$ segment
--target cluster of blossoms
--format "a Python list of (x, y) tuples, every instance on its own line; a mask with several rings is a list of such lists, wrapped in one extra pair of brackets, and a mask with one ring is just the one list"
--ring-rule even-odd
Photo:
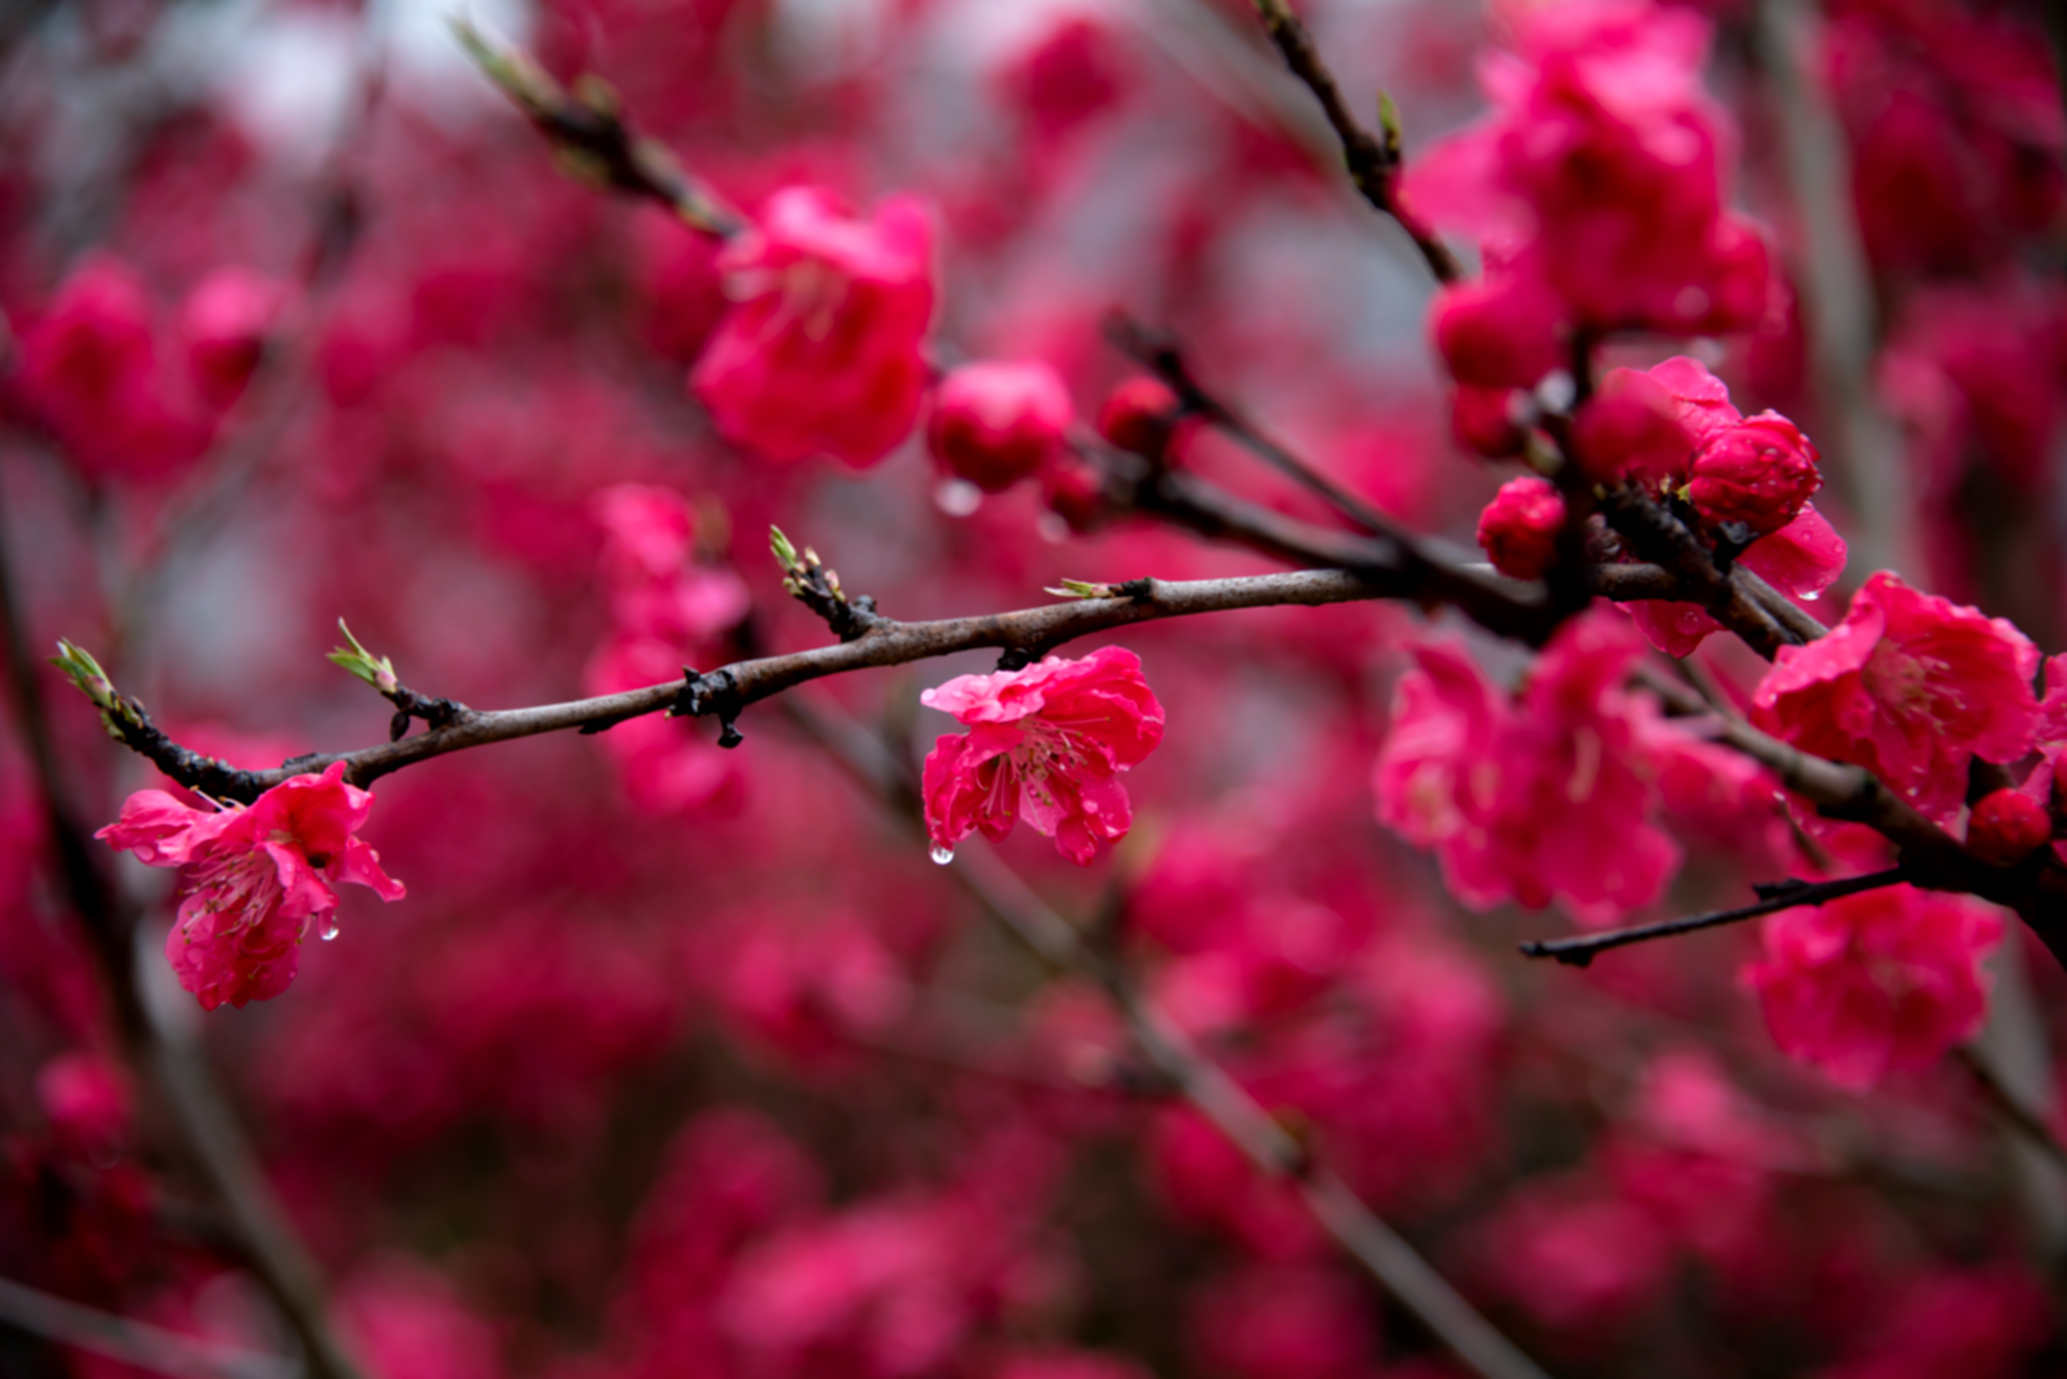
[(1769, 312), (1768, 253), (1756, 228), (1724, 207), (1732, 136), (1726, 114), (1703, 92), (1700, 73), (1709, 40), (1708, 22), (1692, 11), (1633, 0), (1584, 0), (1580, 3), (1508, 9), (1514, 52), (1485, 58), (1479, 80), (1495, 110), (1485, 121), (1436, 144), (1410, 167), (1404, 194), (1414, 210), (1437, 224), (1464, 228), (1480, 241), (1488, 270), (1482, 279), (1448, 288), (1438, 296), (1431, 315), (1436, 343), (1457, 385), (1458, 433), (1490, 454), (1514, 453), (1522, 439), (1509, 420), (1510, 390), (1530, 388), (1568, 363), (1574, 335), (1640, 329), (1679, 337), (1756, 327)]
[(161, 481), (181, 476), (208, 447), (229, 408), (241, 396), (284, 304), (284, 290), (276, 283), (243, 267), (222, 267), (190, 289), (168, 328), (145, 285), (121, 261), (89, 257), (22, 331), (19, 371), (9, 378), (4, 404), (58, 438), (86, 472), (102, 479)]
[[(2010, 1238), (2013, 1196), (1966, 1079), (1930, 1069), (1987, 1016), (1990, 951), (2024, 936), (1977, 899), (1897, 885), (1684, 941), (1622, 948), (1583, 977), (1463, 940), (1461, 909), (1557, 906), (1585, 926), (1742, 901), (1744, 878), (1850, 877), (1894, 862), (1882, 839), (1824, 818), (1728, 741), (1730, 705), (1781, 742), (1871, 772), (2013, 883), (2052, 868), (2067, 659), (2033, 692), (2060, 569), (2046, 525), (2067, 371), (2067, 298), (2033, 277), (2058, 207), (2064, 122), (2042, 48), (2009, 17), (1927, 0), (1837, 0), (1822, 46), (1889, 337), (1879, 382), (1911, 438), (1924, 559), (1839, 591), (1846, 545), (1822, 514), (1818, 451), (1784, 413), (1839, 434), (1800, 377), (1805, 341), (1756, 231), (1730, 208), (1731, 122), (1699, 86), (1707, 52), (1754, 101), (1768, 79), (1743, 7), (1617, 0), (1495, 5), (1488, 120), (1407, 160), (1407, 217), (1472, 230), (1486, 275), (1439, 291), (1431, 321), (1466, 449), (1541, 463), (1494, 498), (1442, 439), (1442, 409), (1343, 307), (1371, 246), (1335, 229), (1340, 174), (1143, 15), (943, 0), (899, 4), (882, 34), (763, 0), (537, 0), (532, 41), (546, 70), (607, 76), (628, 119), (752, 214), (722, 236), (552, 178), (531, 132), (428, 103), (399, 57), (333, 173), (349, 223), (292, 309), (280, 289), (310, 180), (209, 106), (155, 128), (120, 196), (86, 196), (110, 248), (80, 258), (37, 204), (52, 157), (0, 176), (3, 482), (31, 623), (146, 629), (112, 643), (175, 739), (214, 752), (211, 716), (307, 710), (281, 733), (349, 734), (311, 690), (297, 626), (380, 624), (419, 682), (479, 703), (557, 704), (826, 639), (822, 625), (729, 563), (732, 530), (806, 529), (899, 620), (1020, 606), (1060, 572), (1212, 579), (1258, 568), (1127, 508), (1159, 471), (1301, 521), (1318, 511), (1095, 341), (1106, 308), (1168, 313), (1188, 354), (1344, 486), (1420, 531), (1477, 531), (1498, 570), (1530, 580), (1636, 554), (1567, 506), (1641, 496), (1713, 552), (1839, 624), (1758, 671), (1703, 606), (1652, 601), (1580, 612), (1531, 660), (1421, 625), (1405, 606), (1267, 609), (1139, 629), (1143, 663), (1119, 648), (950, 681), (922, 698), (962, 724), (925, 757), (921, 804), (935, 854), (1024, 821), (1054, 842), (1007, 853), (1058, 912), (1093, 920), (1100, 960), (1556, 1373), (1813, 1372), (1831, 1379), (2004, 1379), (2045, 1369), (2059, 1331)], [(418, 897), (407, 923), (361, 925), (296, 976), (300, 942), (335, 925), (342, 880), (401, 894), (359, 839), (371, 801), (332, 766), (234, 809), (142, 791), (102, 837), (178, 874), (165, 952), (208, 1009), (299, 990), (255, 1019), (208, 1021), (208, 1050), (263, 1130), (265, 1171), (326, 1273), (345, 1347), (387, 1379), (648, 1379), (663, 1374), (862, 1379), (1429, 1379), (1456, 1366), (1387, 1315), (1286, 1177), (1263, 1172), (1164, 1080), (1095, 983), (1031, 980), (956, 888), (774, 716), (740, 754), (659, 715), (439, 761), (382, 788), (381, 851)], [(252, 1351), (277, 1345), (238, 1258), (182, 1238), (115, 1042), (24, 774), (0, 747), (0, 1278)], [(1455, 5), (1388, 9), (1377, 74), (1409, 114), (1451, 107), (1468, 43)], [(72, 109), (111, 10), (93, 7), (15, 71), (7, 111)], [(256, 370), (311, 365), (255, 470), (207, 463)], [(263, 516), (223, 524), (183, 580), (151, 564), (173, 479)], [(901, 674), (855, 674), (803, 690), (902, 743), (915, 698)], [(1671, 717), (1631, 682), (1650, 641), (1717, 694), (1718, 716)], [(182, 608), (226, 586), (270, 636), (197, 635)], [(1800, 221), (1762, 137), (1745, 181), (1780, 228)], [(1698, 354), (1609, 372), (1577, 407), (1557, 376), (1605, 343), (1617, 363)], [(926, 104), (964, 41), (995, 45), (951, 112)], [(1331, 58), (1372, 7), (1301, 0)], [(99, 781), (77, 717), (52, 727), (82, 798)], [(9, 1335), (39, 1368), (99, 1376), (101, 1362)], [(2038, 1006), (2058, 1041), (2059, 975), (2039, 964)], [(96, 601), (108, 581), (144, 588), (141, 615)], [(1951, 1184), (1972, 1216), (1905, 1185)]]

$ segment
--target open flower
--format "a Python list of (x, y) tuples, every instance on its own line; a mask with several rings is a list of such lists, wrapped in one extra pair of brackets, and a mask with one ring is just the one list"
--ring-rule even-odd
[(1131, 825), (1131, 805), (1115, 776), (1141, 761), (1161, 740), (1165, 713), (1142, 677), (1138, 656), (1121, 648), (1105, 647), (1078, 661), (1051, 657), (1024, 670), (962, 676), (920, 695), (923, 705), (951, 714), (972, 729), (966, 736), (942, 736), (924, 763), (923, 788), (927, 828), (939, 856), (979, 828), (991, 840), (1002, 840), (1020, 817), (1056, 842), (1059, 852), (1080, 865), (1089, 865), (1100, 843), (1123, 838)]
[(691, 387), (726, 437), (774, 461), (792, 461), (827, 452), (855, 469), (872, 466), (903, 440), (915, 423), (929, 375), (922, 347), (933, 309), (930, 224), (925, 206), (909, 195), (885, 199), (869, 222), (849, 219), (829, 192), (795, 186), (771, 196), (755, 227), (723, 250), (718, 263), (732, 307), (713, 333), (691, 376)]
[(197, 809), (160, 790), (137, 791), (126, 801), (118, 821), (95, 834), (116, 849), (130, 851), (148, 865), (177, 868), (178, 920), (167, 939), (167, 955), (182, 985), (207, 1009), (280, 995), (297, 974), (299, 946), (313, 924), (327, 939), (336, 932), (333, 916), (339, 902), (331, 883), (350, 882), (367, 886), (390, 902), (405, 895), (404, 886), (383, 873), (374, 850), (354, 836), (370, 814), (372, 794), (344, 783), (345, 763), (335, 762), (320, 776), (300, 774), (265, 792), (249, 807)]
[(1779, 912), (1764, 921), (1764, 960), (1746, 967), (1741, 978), (1759, 996), (1770, 1031), (1783, 1052), (1816, 1066), (1841, 1085), (1861, 1090), (1873, 1086), (1888, 1072), (1929, 1068), (1954, 1044), (1976, 1032), (1986, 1017), (1988, 978), (1980, 963), (2004, 936), (2000, 913), (1967, 897), (1926, 892), (1904, 885)]
[(1868, 578), (1841, 624), (1810, 645), (1783, 648), (1755, 694), (1753, 722), (1803, 751), (1864, 767), (1908, 797), (1920, 811), (1942, 822), (1954, 818), (1964, 803), (1970, 761), (1974, 756), (2000, 763), (2014, 762), (2028, 751), (2040, 718), (2031, 683), (2040, 663), (2037, 648), (2011, 624), (1913, 589), (1889, 571)]

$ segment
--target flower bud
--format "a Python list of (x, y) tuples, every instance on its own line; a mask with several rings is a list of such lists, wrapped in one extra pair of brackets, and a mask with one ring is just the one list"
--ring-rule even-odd
[(179, 326), (187, 348), (189, 366), (202, 397), (216, 407), (226, 406), (240, 395), (257, 367), (269, 333), (284, 306), (285, 292), (277, 282), (242, 267), (225, 267), (210, 274), (184, 299)]
[(1073, 411), (1061, 378), (1045, 363), (976, 363), (951, 371), (938, 388), (927, 433), (930, 452), (941, 468), (989, 493), (999, 493), (1036, 471), (1059, 447)]
[(1991, 793), (1973, 806), (1967, 830), (1968, 850), (1982, 861), (1997, 865), (2008, 865), (2021, 860), (2052, 837), (2052, 821), (2046, 809), (2039, 803), (2015, 789), (2006, 788)]
[(1476, 537), (1497, 570), (1514, 578), (1529, 580), (1540, 578), (1556, 563), (1556, 541), (1567, 514), (1563, 498), (1549, 481), (1529, 474), (1506, 482), (1481, 514)]
[(1727, 427), (1710, 437), (1694, 459), (1688, 491), (1692, 504), (1711, 525), (1739, 521), (1763, 536), (1790, 523), (1821, 484), (1816, 447), (1787, 419), (1770, 410)]
[(1532, 277), (1511, 275), (1453, 285), (1439, 294), (1431, 308), (1431, 329), (1437, 346), (1456, 382), (1487, 387), (1533, 387), (1541, 378), (1564, 363), (1561, 333), (1568, 312), (1551, 287)]
[(1142, 377), (1129, 380), (1113, 390), (1100, 410), (1098, 432), (1116, 447), (1155, 461), (1165, 461), (1182, 415), (1182, 404), (1174, 392), (1158, 379)]
[(1092, 526), (1104, 505), (1104, 488), (1098, 470), (1073, 455), (1064, 454), (1041, 471), (1043, 498), (1047, 507), (1064, 520), (1073, 531), (1084, 532)]

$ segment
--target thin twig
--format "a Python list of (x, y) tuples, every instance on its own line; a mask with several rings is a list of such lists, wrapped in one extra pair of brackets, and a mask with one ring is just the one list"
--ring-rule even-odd
[[(1341, 145), (1344, 164), (1353, 183), (1371, 205), (1394, 219), (1413, 241), (1433, 275), (1445, 284), (1461, 281), (1464, 272), (1457, 258), (1432, 230), (1401, 205), (1396, 184), (1402, 161), (1397, 132), (1389, 118), (1382, 138), (1369, 132), (1350, 114), (1337, 85), (1303, 25), (1284, 0), (1252, 0), (1259, 18), (1292, 73), (1313, 92)], [(1381, 115), (1389, 111), (1389, 103), (1381, 96)]]
[(1518, 948), (1524, 955), (1536, 958), (1549, 957), (1569, 966), (1587, 967), (1598, 954), (1613, 948), (1719, 927), (1798, 907), (1819, 905), (1827, 901), (1900, 883), (1908, 879), (1900, 866), (1875, 873), (1829, 881), (1812, 883), (1791, 879), (1786, 882), (1756, 887), (1762, 898), (1752, 905), (1593, 934), (1560, 939), (1523, 941)]
[(551, 142), (564, 169), (584, 180), (656, 201), (674, 212), (685, 224), (719, 238), (730, 238), (748, 227), (745, 218), (708, 187), (686, 173), (665, 146), (637, 134), (625, 120), (617, 93), (597, 76), (584, 74), (570, 93), (524, 53), (495, 46), (466, 20), (453, 20), (454, 34), (476, 64), (523, 112), (538, 131)]
[[(1087, 976), (1101, 985), (1118, 1005), (1142, 1054), (1190, 1103), (1216, 1125), (1255, 1167), (1271, 1177), (1290, 1181), (1321, 1225), (1433, 1334), (1484, 1379), (1545, 1379), (1544, 1372), (1479, 1314), (1449, 1283), (1270, 1114), (1182, 1031), (1142, 996), (1123, 967), (1102, 957), (1013, 870), (988, 849), (965, 848), (948, 871), (988, 912), (1053, 969)], [(922, 836), (915, 786), (908, 768), (878, 738), (835, 711), (818, 709), (791, 699), (784, 702), (789, 716), (899, 821)]]
[(1315, 494), (1367, 532), (1399, 539), (1407, 535), (1402, 526), (1359, 496), (1316, 469), (1286, 447), (1270, 438), (1196, 379), (1176, 338), (1167, 331), (1153, 330), (1117, 308), (1106, 316), (1102, 327), (1107, 338), (1121, 352), (1156, 374), (1176, 395), (1184, 409), (1217, 427), (1246, 449)]

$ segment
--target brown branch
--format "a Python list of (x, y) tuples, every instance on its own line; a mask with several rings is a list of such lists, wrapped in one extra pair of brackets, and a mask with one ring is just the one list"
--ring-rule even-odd
[(1794, 880), (1755, 887), (1762, 899), (1752, 905), (1564, 939), (1526, 941), (1517, 946), (1524, 955), (1537, 958), (1550, 957), (1563, 964), (1585, 968), (1601, 952), (1617, 947), (1729, 925), (1796, 907), (1820, 905), (1826, 901), (1904, 882), (1907, 878), (1900, 866), (1876, 873), (1816, 883)]
[[(1102, 986), (1122, 1012), (1140, 1054), (1188, 1101), (1218, 1128), (1259, 1171), (1293, 1184), (1307, 1208), (1338, 1243), (1464, 1363), (1485, 1379), (1546, 1379), (1542, 1370), (1479, 1314), (1448, 1282), (1226, 1072), (1140, 993), (1126, 969), (1097, 952), (1011, 868), (986, 848), (964, 848), (948, 871), (987, 911), (1052, 969), (1084, 975)], [(793, 722), (831, 754), (855, 781), (919, 838), (924, 836), (912, 772), (874, 735), (832, 710), (822, 712), (791, 699), (784, 704)]]
[(1304, 26), (1284, 0), (1253, 0), (1255, 10), (1290, 71), (1313, 92), (1340, 143), (1344, 164), (1354, 185), (1372, 206), (1391, 217), (1408, 234), (1436, 279), (1447, 284), (1463, 280), (1463, 269), (1453, 252), (1430, 229), (1400, 203), (1396, 184), (1403, 162), (1397, 130), (1393, 125), (1389, 102), (1381, 95), (1381, 115), (1387, 125), (1381, 138), (1367, 130), (1350, 114), (1334, 78), (1321, 58)]
[(313, 1379), (358, 1379), (359, 1371), (330, 1327), (318, 1272), (293, 1233), (195, 1050), (172, 1043), (156, 1025), (139, 990), (133, 942), (138, 919), (109, 876), (110, 856), (92, 842), (77, 813), (56, 762), (48, 720), (8, 559), (4, 502), (0, 504), (0, 646), (4, 646), (17, 730), (27, 747), (64, 896), (80, 924), (110, 1004), (118, 1038), (139, 1079), (171, 1113), (182, 1150), (230, 1219), (238, 1250), (295, 1335)]
[(583, 74), (570, 93), (523, 53), (494, 46), (466, 20), (453, 21), (455, 36), (484, 73), (520, 108), (536, 129), (551, 142), (560, 162), (570, 174), (592, 183), (653, 200), (669, 208), (683, 223), (719, 238), (729, 238), (747, 228), (747, 220), (707, 187), (686, 173), (665, 146), (635, 133), (624, 119), (617, 92), (594, 74)]

